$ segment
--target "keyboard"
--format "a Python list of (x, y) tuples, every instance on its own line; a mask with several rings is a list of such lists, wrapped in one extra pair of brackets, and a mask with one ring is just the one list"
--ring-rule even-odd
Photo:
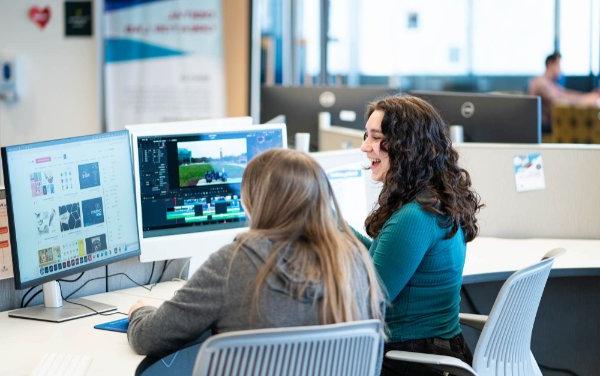
[(50, 353), (44, 355), (31, 375), (36, 376), (85, 376), (92, 361), (92, 357), (86, 355), (76, 354), (54, 353)]

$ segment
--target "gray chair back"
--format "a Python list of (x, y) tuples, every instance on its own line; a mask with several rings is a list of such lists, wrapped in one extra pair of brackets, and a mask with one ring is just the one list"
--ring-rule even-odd
[(273, 376), (283, 375), (298, 376), (310, 375), (345, 376), (375, 376), (379, 371), (382, 356), (381, 349), (383, 339), (381, 333), (382, 323), (378, 319), (327, 325), (252, 330), (224, 333), (210, 337), (202, 345), (197, 356), (193, 376), (219, 376), (223, 375), (250, 376), (258, 375)]
[(541, 372), (530, 350), (532, 332), (538, 307), (553, 263), (555, 258), (548, 258), (512, 274), (503, 285), (495, 301), (477, 344), (473, 359), (473, 368), (479, 376), (496, 375), (514, 376), (541, 375)]

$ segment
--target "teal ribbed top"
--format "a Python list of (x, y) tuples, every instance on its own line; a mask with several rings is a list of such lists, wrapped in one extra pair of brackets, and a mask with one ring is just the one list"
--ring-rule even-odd
[(440, 227), (438, 215), (423, 210), (418, 203), (412, 202), (403, 206), (391, 215), (376, 238), (371, 240), (357, 233), (360, 239), (368, 249), (391, 304), (386, 311), (386, 320), (389, 330), (389, 341), (394, 342), (431, 337), (451, 338), (461, 332), (459, 321), (460, 292), (466, 247), (462, 228), (450, 240), (445, 238), (450, 229)]

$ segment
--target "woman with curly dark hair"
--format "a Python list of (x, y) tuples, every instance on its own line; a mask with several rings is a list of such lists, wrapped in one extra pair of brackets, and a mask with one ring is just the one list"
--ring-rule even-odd
[[(360, 236), (371, 255), (391, 305), (387, 311), (386, 318), (389, 334), (386, 350), (399, 350), (430, 353), (453, 356), (471, 364), (472, 356), (463, 339), (459, 322), (460, 291), (466, 246), (477, 235), (478, 229), (475, 215), (481, 206), (479, 196), (472, 190), (468, 173), (457, 165), (458, 155), (452, 146), (446, 125), (435, 109), (425, 101), (411, 96), (392, 96), (369, 104), (365, 136), (361, 149), (369, 158), (372, 178), (384, 184), (378, 199), (378, 204), (365, 221), (366, 232), (373, 240)], [(422, 366), (384, 359), (382, 375), (438, 375)]]

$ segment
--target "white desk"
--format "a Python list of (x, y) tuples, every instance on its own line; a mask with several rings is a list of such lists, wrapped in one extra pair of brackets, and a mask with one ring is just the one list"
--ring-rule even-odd
[(467, 244), (467, 252), (462, 281), (466, 284), (501, 280), (505, 279), (513, 272), (532, 264), (541, 259), (546, 252), (557, 247), (565, 248), (567, 252), (556, 259), (550, 277), (600, 275), (600, 240), (547, 239), (512, 239), (490, 238), (476, 238), (475, 240)]
[[(45, 353), (59, 352), (91, 355), (94, 359), (87, 375), (132, 375), (143, 357), (134, 353), (130, 348), (125, 334), (93, 329), (95, 324), (118, 319), (121, 315), (107, 316), (92, 316), (59, 324), (28, 320), (9, 318), (6, 311), (0, 314), (0, 375), (28, 375), (35, 367)], [(488, 238), (479, 238), (468, 244), (464, 278), (466, 284), (505, 279), (512, 272), (538, 261), (548, 250), (561, 246), (568, 252), (555, 260), (552, 276), (600, 275), (600, 240), (527, 239), (523, 240)], [(86, 298), (117, 306), (120, 312), (126, 312), (133, 303), (141, 298), (156, 302), (157, 306), (163, 301), (170, 298), (184, 282), (165, 282), (155, 286), (151, 292), (139, 287), (94, 295)]]
[[(600, 363), (598, 355), (597, 339), (600, 328), (597, 318), (597, 313), (600, 308), (600, 293), (598, 288), (600, 281), (600, 240), (534, 239), (519, 240), (509, 239), (480, 238), (468, 244), (463, 279), (465, 309), (474, 312), (488, 313), (503, 282), (514, 271), (535, 263), (548, 251), (556, 247), (566, 248), (566, 253), (556, 258), (536, 316), (536, 321), (532, 335), (531, 347), (537, 361), (548, 366), (571, 370), (580, 375), (598, 374)], [(468, 343), (472, 346), (476, 343), (480, 332), (465, 327), (464, 335)]]
[[(93, 325), (125, 317), (121, 315), (103, 316), (95, 315), (58, 324), (39, 321), (9, 318), (7, 312), (0, 312), (0, 375), (30, 375), (45, 353), (55, 353), (85, 354), (94, 358), (87, 375), (133, 375), (137, 366), (144, 357), (133, 352), (128, 344), (126, 334), (94, 329)], [(184, 282), (164, 282), (154, 287), (150, 292), (140, 287), (89, 296), (89, 299), (117, 306), (118, 310), (126, 313), (131, 305), (141, 298), (158, 304), (172, 296), (176, 290), (182, 286)]]

